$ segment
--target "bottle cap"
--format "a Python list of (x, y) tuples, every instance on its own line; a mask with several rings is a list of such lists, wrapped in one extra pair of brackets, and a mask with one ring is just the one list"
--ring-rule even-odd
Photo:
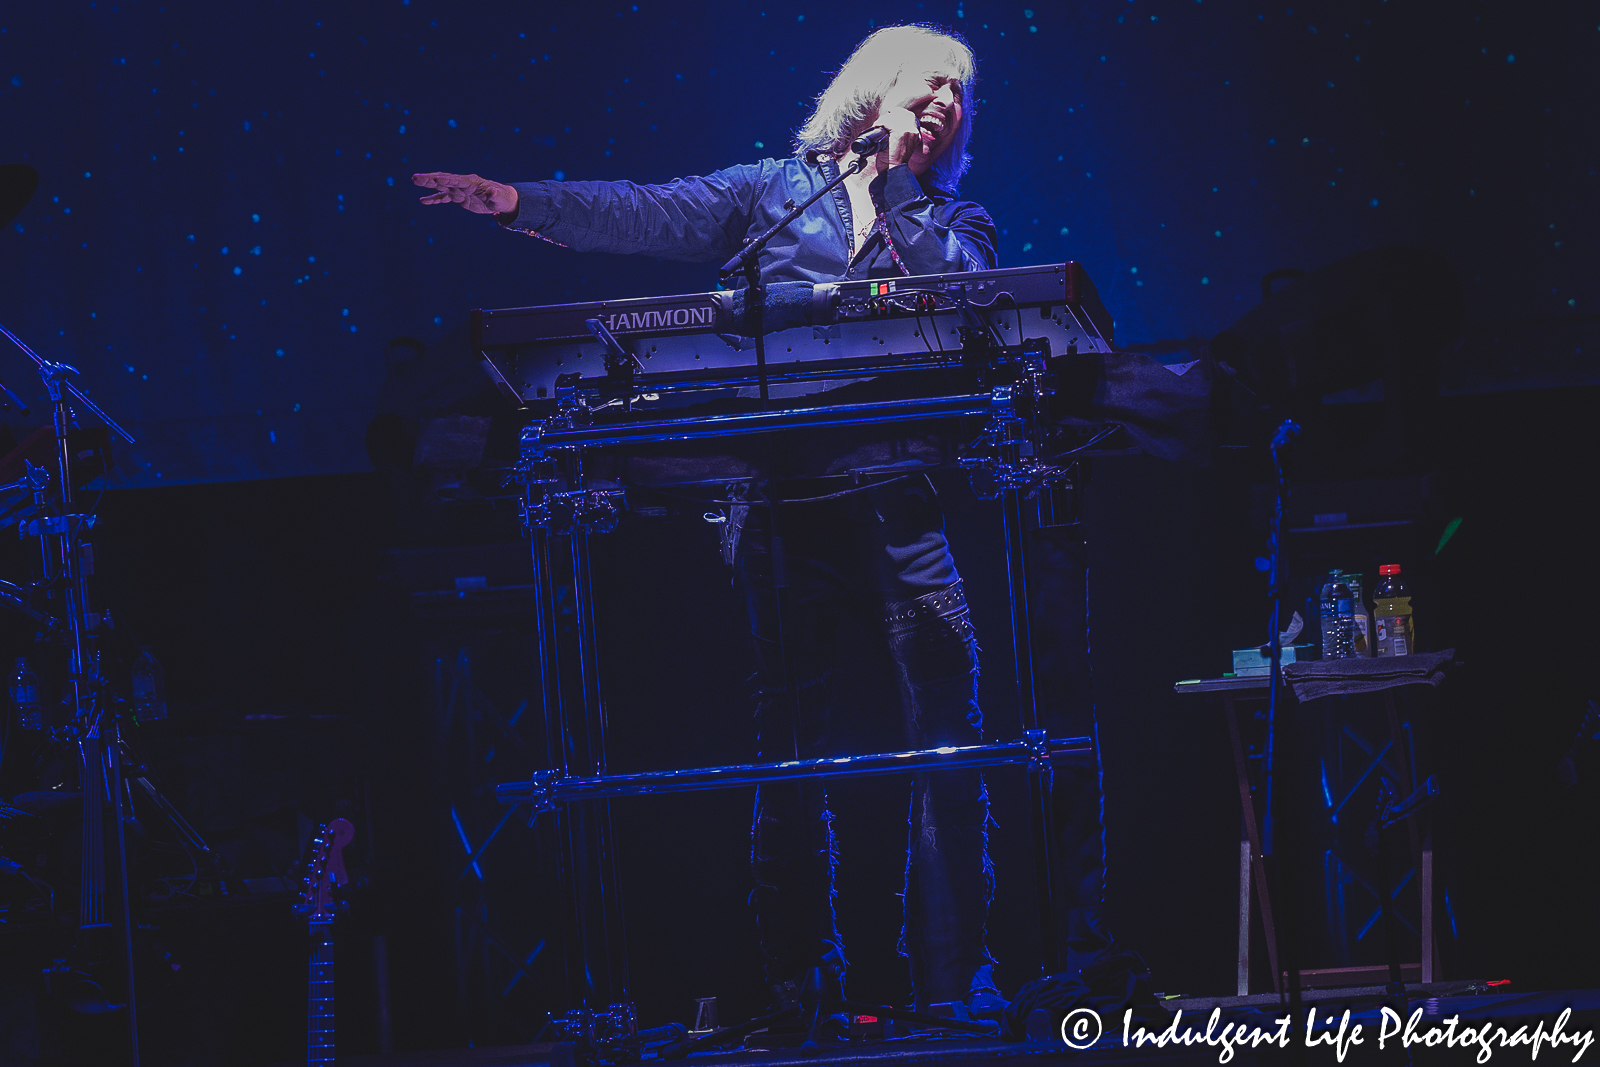
[(1401, 573), (1401, 566), (1397, 564), (1380, 565), (1379, 572), (1381, 576), (1397, 575)]

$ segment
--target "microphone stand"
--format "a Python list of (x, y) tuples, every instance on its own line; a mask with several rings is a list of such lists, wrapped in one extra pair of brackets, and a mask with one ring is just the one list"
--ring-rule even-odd
[(1269, 449), (1275, 476), (1275, 503), (1270, 529), (1270, 585), (1271, 611), (1269, 701), (1264, 775), (1265, 815), (1263, 822), (1263, 854), (1276, 878), (1280, 920), (1276, 929), (1278, 959), (1287, 971), (1287, 985), (1280, 988), (1280, 1004), (1286, 997), (1290, 1018), (1298, 1018), (1302, 1008), (1295, 901), (1294, 839), (1292, 829), (1286, 834), (1284, 824), (1292, 820), (1292, 801), (1285, 798), (1282, 783), (1285, 759), (1295, 751), (1295, 727), (1290, 714), (1282, 706), (1283, 685), (1281, 647), (1281, 618), (1286, 566), (1283, 538), (1283, 528), (1289, 493), (1289, 479), (1285, 464), (1288, 452), (1302, 428), (1291, 419), (1285, 419), (1273, 436)]
[(77, 423), (68, 402), (74, 399), (130, 445), (136, 440), (67, 379), (78, 371), (69, 365), (43, 359), (1, 324), (0, 332), (34, 361), (50, 397), (56, 439), (59, 515), (45, 513), (43, 478), (32, 482), (41, 514), (24, 525), (25, 534), (40, 538), (44, 585), (62, 590), (68, 663), (66, 699), (73, 711), (66, 733), (78, 747), (83, 805), (83, 866), (79, 907), (79, 932), (112, 930), (105, 908), (107, 867), (103, 806), (109, 799), (114, 825), (123, 965), (131, 1067), (139, 1067), (139, 1049), (124, 814), (124, 776), (120, 725), (113, 702), (102, 699), (104, 687), (97, 665), (87, 654), (87, 644), (101, 620), (89, 611), (87, 595), (87, 561), (81, 536), (92, 524), (92, 516), (74, 513), (69, 430)]
[(867, 135), (851, 144), (858, 156), (833, 179), (799, 205), (791, 198), (785, 201), (786, 213), (780, 220), (762, 234), (746, 240), (740, 251), (719, 269), (719, 276), (724, 280), (741, 273), (747, 278), (746, 315), (755, 339), (757, 368), (760, 396), (765, 409), (769, 400), (769, 384), (766, 365), (762, 314), (764, 309), (765, 291), (761, 281), (758, 261), (760, 252), (776, 237), (826, 194), (830, 193), (845, 180), (865, 168), (869, 159), (883, 150), (887, 143), (886, 138), (874, 146), (870, 141), (862, 151), (858, 148)]
[[(833, 179), (800, 204), (790, 198), (785, 201), (786, 214), (766, 231), (746, 241), (737, 253), (718, 270), (723, 281), (739, 273), (746, 277), (746, 319), (749, 330), (755, 338), (757, 375), (762, 410), (770, 408), (769, 381), (765, 353), (763, 313), (766, 293), (760, 276), (759, 255), (765, 247), (815, 203), (847, 179), (865, 168), (869, 159), (887, 146), (887, 137), (871, 138), (869, 132), (852, 143), (851, 150), (857, 152), (856, 158)], [(778, 441), (774, 438), (768, 443), (768, 479), (769, 533), (776, 633), (783, 683), (791, 708), (792, 759), (800, 759), (798, 689), (784, 640), (783, 592), (787, 585), (786, 566), (777, 495), (773, 490), (778, 476)], [(770, 759), (773, 753), (763, 752)]]

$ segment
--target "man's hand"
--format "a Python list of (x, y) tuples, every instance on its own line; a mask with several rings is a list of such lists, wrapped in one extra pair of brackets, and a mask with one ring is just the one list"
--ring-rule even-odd
[(499, 214), (516, 212), (518, 203), (518, 193), (513, 187), (485, 179), (475, 174), (463, 175), (441, 172), (412, 174), (413, 185), (437, 191), (420, 199), (420, 203), (427, 205), (455, 203), (474, 213), (487, 214)]
[(880, 161), (887, 157), (886, 163), (890, 166), (923, 161), (933, 144), (933, 135), (919, 125), (920, 113), (936, 95), (925, 78), (902, 73), (887, 91), (877, 119), (890, 133), (889, 143)]

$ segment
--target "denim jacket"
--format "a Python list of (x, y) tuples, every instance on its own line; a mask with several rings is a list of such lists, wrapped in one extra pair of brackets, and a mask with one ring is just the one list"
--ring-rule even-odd
[[(647, 254), (675, 260), (721, 264), (735, 254), (747, 239), (768, 230), (786, 212), (785, 201), (802, 202), (838, 173), (832, 159), (813, 167), (794, 157), (731, 167), (703, 177), (690, 177), (659, 185), (596, 181), (515, 183), (519, 198), (517, 214), (498, 216), (501, 224), (580, 251)], [(874, 180), (871, 193), (881, 213), (873, 233), (852, 250), (853, 223), (848, 196), (841, 187), (814, 205), (762, 251), (760, 265), (764, 282), (817, 282), (990, 269), (997, 265), (995, 227), (988, 213), (975, 202), (957, 200), (920, 181), (903, 165)]]
[[(763, 161), (658, 185), (595, 181), (517, 183), (518, 213), (498, 216), (501, 225), (580, 251), (645, 254), (686, 262), (725, 263), (749, 238), (764, 232), (786, 213), (785, 200), (804, 201), (839, 173), (830, 159), (815, 167), (795, 158)], [(819, 201), (763, 249), (760, 264), (764, 283), (817, 282), (990, 269), (996, 266), (994, 222), (979, 204), (955, 199), (923, 184), (904, 165), (875, 180), (870, 191), (880, 211), (873, 233), (852, 251), (853, 224), (848, 196), (841, 187)], [(851, 469), (909, 462), (935, 464), (948, 461), (951, 444), (932, 424), (884, 432), (882, 428), (844, 428), (787, 434), (786, 460), (773, 470), (771, 448), (743, 439), (717, 439), (639, 447), (605, 461), (593, 473), (635, 484), (717, 484), (772, 475), (782, 478), (836, 475)], [(845, 401), (844, 393), (871, 385), (866, 383), (829, 394)], [(751, 406), (754, 400), (726, 402)]]

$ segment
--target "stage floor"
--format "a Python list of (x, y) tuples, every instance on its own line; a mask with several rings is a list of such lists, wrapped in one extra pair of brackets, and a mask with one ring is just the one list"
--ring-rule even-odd
[[(1069, 1049), (1062, 1040), (1013, 1042), (968, 1037), (918, 1037), (826, 1044), (815, 1054), (747, 1049), (693, 1055), (684, 1060), (662, 1061), (647, 1055), (642, 1062), (679, 1062), (714, 1067), (810, 1067), (821, 1065), (923, 1064), (950, 1067), (994, 1063), (1103, 1065), (1135, 1058), (1144, 1062), (1219, 1063), (1227, 1049), (1202, 1042), (1212, 1010), (1220, 1013), (1213, 1037), (1230, 1024), (1275, 1035), (1281, 1029), (1273, 1022), (1287, 1013), (1272, 997), (1184, 998), (1167, 1002), (1182, 1014), (1175, 1033), (1191, 1033), (1191, 1044), (1125, 1044), (1120, 1021), (1107, 1020), (1107, 1032), (1084, 1050)], [(1600, 1030), (1600, 989), (1529, 992), (1456, 992), (1464, 983), (1439, 983), (1432, 986), (1408, 986), (1405, 1018), (1422, 1011), (1410, 1030), (1414, 1037), (1434, 1036), (1436, 1047), (1413, 1044), (1410, 1059), (1429, 1063), (1535, 1063), (1530, 1042), (1541, 1032), (1544, 1063), (1571, 1063)], [(1304, 1015), (1289, 1031), (1287, 1049), (1275, 1043), (1236, 1049), (1231, 1063), (1336, 1064), (1409, 1061), (1392, 1032), (1378, 1048), (1379, 1031), (1401, 1029), (1382, 1009), (1400, 1013), (1400, 1006), (1380, 989), (1307, 991), (1306, 1005), (1317, 1009), (1315, 1044), (1307, 1047)], [(358, 1067), (558, 1067), (572, 1063), (570, 1046), (544, 1045), (342, 1058), (337, 1063)], [(1471, 1031), (1491, 1044), (1491, 1056), (1481, 1061), (1482, 1045), (1461, 1041)], [(1341, 1058), (1336, 1038), (1344, 1025), (1345, 1051)], [(1600, 1053), (1589, 1051), (1578, 1062), (1593, 1061)], [(1550, 1034), (1557, 1033), (1561, 1044), (1551, 1045)]]

